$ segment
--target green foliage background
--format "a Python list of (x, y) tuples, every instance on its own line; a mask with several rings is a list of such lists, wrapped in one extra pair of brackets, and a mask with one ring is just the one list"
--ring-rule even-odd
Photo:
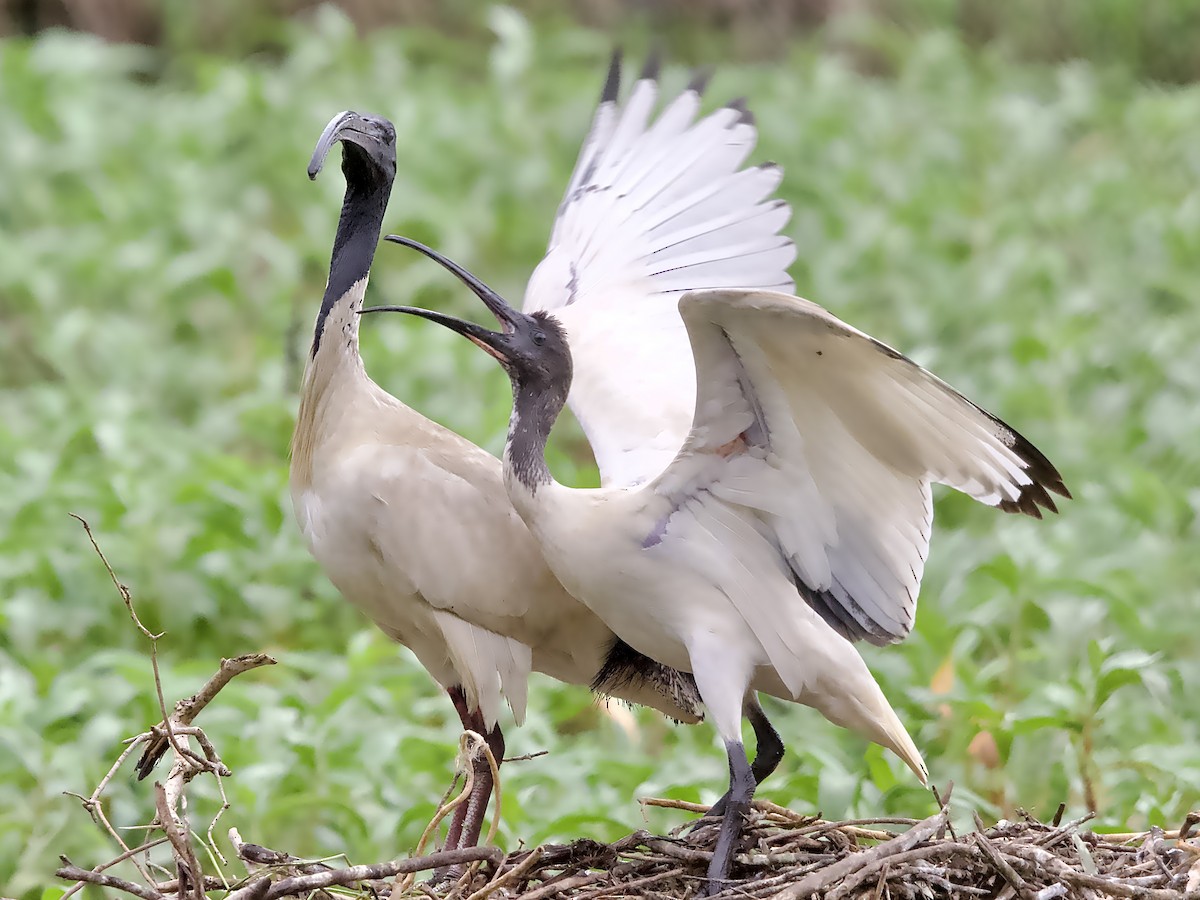
[[(89, 792), (127, 737), (158, 719), (147, 651), (70, 511), (87, 516), (150, 627), (160, 629), (167, 698), (190, 694), (224, 656), (266, 649), (281, 662), (237, 681), (201, 721), (233, 770), (226, 819), (248, 839), (309, 856), (343, 852), (359, 863), (409, 850), (448, 783), (458, 728), (451, 708), (409, 655), (383, 639), (336, 595), (303, 550), (286, 495), (286, 455), (300, 366), (322, 286), (342, 185), (335, 166), (314, 186), (303, 173), (315, 136), (334, 112), (349, 107), (387, 114), (398, 125), (400, 166), (386, 228), (431, 242), (515, 298), (538, 258), (597, 93), (611, 39), (573, 26), (537, 26), (500, 7), (479, 20), (495, 33), (480, 42), (410, 28), (360, 37), (332, 11), (283, 31), (281, 59), (179, 55), (165, 68), (154, 52), (60, 32), (0, 44), (0, 882), (9, 896), (39, 896), (62, 852), (89, 866), (113, 853), (66, 790)], [(1139, 84), (1129, 66), (1019, 63), (999, 49), (970, 50), (947, 31), (908, 34), (874, 24), (850, 36), (891, 74), (865, 76), (827, 35), (795, 43), (782, 61), (720, 65), (710, 103), (746, 94), (761, 123), (759, 157), (784, 164), (799, 292), (917, 358), (1034, 439), (1061, 468), (1077, 499), (1046, 523), (1008, 517), (942, 494), (916, 634), (901, 647), (864, 651), (942, 785), (954, 779), (961, 814), (1096, 808), (1106, 828), (1172, 824), (1200, 799), (1200, 625), (1198, 621), (1200, 470), (1200, 313), (1195, 304), (1200, 255), (1200, 89)], [(643, 824), (635, 796), (713, 800), (726, 774), (710, 729), (673, 727), (642, 713), (631, 737), (577, 689), (536, 681), (528, 726), (510, 731), (510, 752), (552, 751), (506, 770), (502, 844), (587, 836), (609, 839)], [(392, 316), (365, 328), (364, 352), (374, 378), (408, 403), (495, 451), (502, 445), (509, 387), (488, 359), (442, 329)], [(933, 802), (893, 760), (801, 709), (772, 705), (790, 753), (762, 795), (829, 815), (930, 812)], [(385, 246), (372, 279), (373, 300), (475, 312), (461, 290), (429, 262)], [(130, 826), (150, 818), (150, 789), (123, 772), (110, 791), (112, 820)], [(558, 438), (554, 470), (578, 485), (594, 479), (584, 443), (569, 427)], [(212, 786), (196, 783), (192, 820), (203, 823), (217, 808)], [(686, 82), (682, 65), (666, 71), (667, 90)], [(653, 828), (679, 817), (649, 814)]]

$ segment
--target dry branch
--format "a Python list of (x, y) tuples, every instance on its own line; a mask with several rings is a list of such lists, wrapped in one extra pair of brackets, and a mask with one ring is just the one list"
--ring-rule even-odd
[[(222, 660), (218, 670), (197, 693), (176, 703), (170, 722), (176, 732), (181, 728), (191, 725), (199, 714), (235, 676), (259, 667), (276, 664), (276, 660), (268, 654), (256, 653)], [(154, 728), (155, 738), (148, 743), (136, 766), (139, 780), (147, 777), (156, 765), (168, 748), (167, 724), (165, 720)]]

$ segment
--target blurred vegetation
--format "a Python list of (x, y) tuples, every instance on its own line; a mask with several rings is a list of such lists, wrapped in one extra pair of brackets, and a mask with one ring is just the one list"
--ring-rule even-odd
[[(410, 849), (446, 785), (458, 729), (455, 715), (421, 670), (342, 602), (307, 556), (291, 519), (285, 459), (303, 350), (320, 295), (343, 184), (334, 168), (313, 186), (303, 173), (314, 140), (332, 113), (348, 107), (388, 114), (398, 125), (400, 168), (386, 227), (433, 243), (515, 298), (537, 260), (592, 109), (611, 38), (570, 24), (535, 24), (508, 7), (477, 15), (468, 38), (429, 28), (385, 29), (361, 38), (347, 17), (326, 7), (307, 21), (273, 26), (278, 54), (237, 60), (196, 49), (180, 56), (61, 31), (0, 42), (0, 654), (0, 882), (9, 896), (38, 897), (61, 852), (88, 866), (112, 853), (66, 790), (91, 790), (125, 737), (158, 720), (146, 652), (70, 511), (87, 516), (151, 628), (162, 628), (166, 696), (190, 694), (224, 656), (266, 649), (281, 665), (240, 678), (202, 719), (233, 772), (224, 827), (295, 853), (376, 861)], [(711, 103), (744, 93), (760, 119), (760, 152), (786, 166), (799, 291), (911, 355), (1017, 426), (1060, 465), (1077, 499), (1046, 523), (1008, 517), (942, 494), (916, 634), (902, 646), (867, 655), (941, 785), (953, 778), (957, 801), (992, 815), (1095, 806), (1105, 827), (1172, 825), (1200, 798), (1200, 556), (1196, 553), (1200, 494), (1200, 309), (1200, 88), (1143, 85), (1139, 59), (1043, 66), (1002, 42), (979, 51), (953, 28), (918, 34), (861, 19), (794, 42), (771, 64), (721, 64)], [(552, 751), (505, 770), (504, 844), (588, 835), (608, 839), (643, 824), (636, 795), (713, 800), (725, 780), (724, 758), (708, 727), (676, 728), (641, 714), (636, 741), (595, 708), (584, 691), (536, 681), (528, 726), (510, 731), (510, 752)], [(395, 316), (364, 329), (368, 368), (395, 395), (495, 451), (502, 446), (509, 388), (494, 364), (443, 329)], [(771, 707), (790, 752), (763, 796), (830, 815), (931, 811), (932, 801), (893, 760), (799, 708)], [(473, 314), (473, 305), (437, 266), (384, 246), (370, 289), (376, 302), (411, 302)], [(110, 791), (113, 822), (133, 825), (149, 816), (149, 787), (122, 776)], [(577, 433), (559, 435), (555, 472), (579, 484), (594, 477)], [(196, 783), (194, 822), (216, 810), (212, 789)], [(665, 72), (668, 91), (686, 80), (679, 66)], [(656, 812), (651, 827), (679, 820)]]
[[(1018, 59), (1053, 63), (1079, 59), (1123, 67), (1139, 78), (1180, 83), (1200, 80), (1200, 4), (1188, 0), (839, 0), (513, 0), (508, 6), (539, 21), (602, 28), (619, 35), (656, 34), (678, 59), (697, 57), (717, 45), (721, 58), (756, 60), (785, 57), (794, 38), (814, 36), (840, 46), (843, 26), (871, 20), (910, 34), (946, 28), (971, 48), (1002, 46)], [(166, 0), (11, 0), (7, 14), (0, 7), (0, 33), (35, 33), (43, 29), (63, 26), (94, 33), (112, 41), (145, 43), (164, 47), (171, 57), (198, 50), (239, 56), (252, 53), (283, 54), (289, 48), (277, 25), (281, 16), (309, 17), (319, 0), (208, 0), (204, 3)], [(364, 32), (386, 26), (425, 26), (461, 38), (486, 39), (484, 0), (336, 0), (335, 4)], [(879, 65), (881, 58), (872, 56), (866, 63)]]

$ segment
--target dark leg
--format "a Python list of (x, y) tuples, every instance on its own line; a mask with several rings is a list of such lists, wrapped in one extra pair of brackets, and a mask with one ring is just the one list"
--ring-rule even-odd
[[(473, 847), (477, 845), (494, 785), (492, 773), (486, 754), (479, 752), (474, 759), (475, 786), (469, 799), (463, 806), (467, 811), (459, 847)], [(485, 738), (495, 760), (498, 768), (503, 759), (505, 746), (504, 738), (498, 723)], [(481, 728), (478, 733), (482, 734), (482, 718), (480, 717)]]
[[(785, 748), (781, 738), (766, 716), (755, 693), (751, 691), (747, 695), (744, 705), (744, 713), (751, 724), (756, 738), (757, 750), (751, 769), (756, 785), (760, 784), (775, 771), (785, 752)], [(723, 815), (729, 800), (729, 792), (707, 812), (707, 817), (719, 817)]]
[[(476, 846), (494, 786), (490, 764), (485, 753), (477, 752), (472, 762), (473, 783), (471, 793), (454, 811), (444, 847), (449, 850)], [(505, 743), (502, 732), (498, 723), (488, 734), (481, 712), (468, 710), (465, 695), (459, 686), (448, 691), (465, 731), (472, 731), (483, 736), (499, 767), (503, 758)], [(465, 869), (461, 865), (436, 869), (430, 883), (435, 884), (456, 880)]]
[(707, 883), (701, 896), (712, 896), (725, 888), (738, 840), (741, 836), (745, 816), (749, 810), (756, 784), (743, 744), (739, 741), (731, 741), (726, 743), (730, 772), (729, 800), (722, 821), (714, 853), (707, 874)]
[[(446, 850), (459, 849), (463, 825), (471, 798), (467, 800), (459, 805), (453, 813), (445, 845)], [(458, 714), (464, 730), (475, 730), (475, 718), (467, 708), (465, 695), (461, 687), (456, 686), (450, 689), (448, 693)], [(434, 881), (446, 878), (447, 872), (439, 869), (435, 874)]]

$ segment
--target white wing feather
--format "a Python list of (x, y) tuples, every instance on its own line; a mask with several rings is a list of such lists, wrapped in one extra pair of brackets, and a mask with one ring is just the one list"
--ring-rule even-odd
[(681, 291), (722, 287), (793, 288), (786, 270), (797, 254), (791, 240), (778, 234), (791, 215), (782, 200), (769, 200), (782, 178), (777, 166), (742, 169), (758, 138), (751, 117), (737, 101), (697, 121), (703, 85), (693, 83), (651, 120), (659, 90), (653, 73), (642, 73), (623, 105), (618, 104), (619, 61), (614, 59), (600, 104), (557, 215), (547, 255), (530, 278), (523, 310), (553, 312), (568, 332), (574, 364), (574, 380), (569, 403), (588, 437), (605, 485), (636, 485), (659, 473), (675, 455), (686, 436), (694, 405), (694, 365), (676, 302)]
[[(692, 431), (678, 457), (652, 486), (682, 513), (693, 499), (706, 494), (754, 510), (791, 569), (800, 595), (845, 637), (886, 643), (901, 639), (911, 630), (932, 525), (931, 482), (945, 483), (987, 504), (1040, 517), (1042, 508), (1056, 510), (1049, 490), (1070, 497), (1053, 465), (1024, 438), (915, 363), (808, 301), (775, 292), (718, 290), (690, 293), (679, 302), (695, 356), (699, 388)], [(780, 610), (741, 608), (746, 621), (780, 622)]]

